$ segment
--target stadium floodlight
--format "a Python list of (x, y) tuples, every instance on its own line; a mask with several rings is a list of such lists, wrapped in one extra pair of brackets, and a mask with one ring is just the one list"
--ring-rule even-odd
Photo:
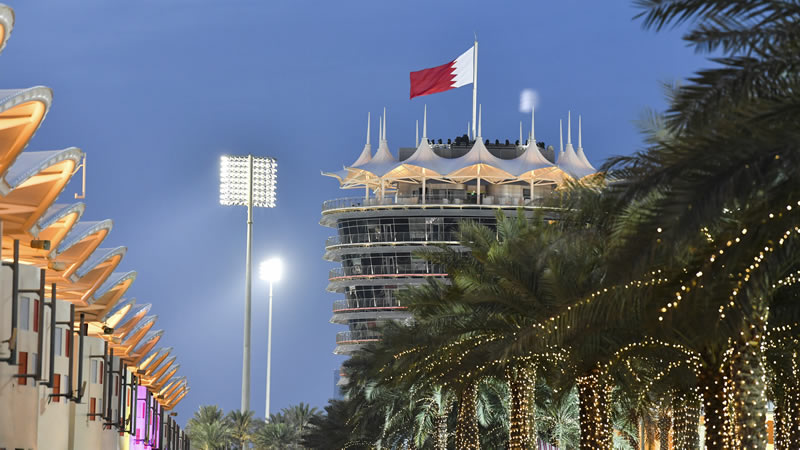
[(252, 249), (252, 241), (253, 207), (261, 207), (274, 208), (276, 200), (277, 164), (276, 159), (268, 157), (255, 157), (251, 155), (242, 156), (222, 155), (220, 162), (220, 205), (234, 205), (247, 206), (247, 245), (246, 256), (244, 334), (243, 357), (241, 412), (249, 412), (250, 382), (251, 289), (252, 261), (251, 255)]
[(261, 279), (269, 282), (268, 328), (268, 342), (267, 363), (266, 386), (265, 419), (268, 423), (270, 419), (270, 403), (271, 381), (271, 353), (272, 331), (272, 312), (273, 290), (273, 283), (280, 280), (283, 272), (282, 261), (278, 258), (273, 257), (261, 263), (259, 269)]

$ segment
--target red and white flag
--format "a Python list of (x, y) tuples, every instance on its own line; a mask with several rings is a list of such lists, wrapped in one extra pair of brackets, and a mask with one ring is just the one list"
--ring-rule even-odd
[(410, 73), (410, 98), (442, 92), (469, 84), (474, 82), (475, 63), (474, 59), (475, 51), (475, 47), (473, 46), (454, 60), (446, 64), (436, 67), (421, 70)]

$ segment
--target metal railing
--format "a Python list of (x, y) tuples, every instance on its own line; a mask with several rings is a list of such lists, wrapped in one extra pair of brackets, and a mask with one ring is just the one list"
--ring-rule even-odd
[[(430, 196), (423, 202), (421, 196), (403, 196), (387, 195), (382, 199), (374, 197), (367, 198), (361, 197), (354, 197), (335, 199), (324, 201), (322, 205), (322, 211), (346, 208), (354, 208), (374, 206), (437, 205), (453, 205), (457, 206), (470, 205), (478, 206), (476, 196), (450, 196), (442, 197)], [(544, 206), (553, 201), (553, 195), (546, 195), (532, 199), (519, 196), (504, 196), (484, 195), (481, 200), (481, 206), (507, 206), (511, 207), (530, 206)]]
[(398, 303), (400, 302), (393, 298), (364, 298), (362, 299), (343, 299), (334, 301), (333, 306), (333, 312), (343, 312), (376, 309), (406, 309)]
[(409, 232), (379, 232), (348, 234), (343, 236), (331, 236), (326, 241), (326, 247), (337, 245), (372, 243), (416, 242), (458, 242), (460, 239), (459, 232), (441, 231), (413, 231)]
[(420, 264), (373, 265), (367, 266), (358, 265), (349, 267), (337, 267), (330, 270), (329, 275), (329, 279), (333, 279), (347, 277), (365, 277), (377, 275), (421, 275), (419, 276), (446, 274), (444, 266), (433, 264), (420, 263)]
[(336, 338), (337, 344), (348, 343), (356, 343), (376, 341), (381, 339), (381, 334), (376, 331), (364, 330), (362, 331), (342, 331), (337, 333)]

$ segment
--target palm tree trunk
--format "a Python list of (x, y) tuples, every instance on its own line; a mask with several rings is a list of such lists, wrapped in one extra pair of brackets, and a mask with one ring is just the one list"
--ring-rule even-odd
[(468, 384), (460, 396), (459, 408), (455, 433), (455, 446), (460, 450), (480, 450), (479, 432), (476, 413), (477, 411), (477, 395), (479, 382), (473, 381)]
[(701, 373), (699, 377), (701, 392), (703, 396), (704, 408), (705, 436), (705, 446), (707, 450), (723, 450), (727, 449), (726, 442), (725, 432), (728, 427), (726, 424), (727, 412), (725, 397), (726, 393), (725, 391), (723, 375), (721, 371), (714, 369)]
[(436, 435), (436, 439), (435, 450), (447, 450), (447, 439), (448, 435), (447, 428), (447, 421), (448, 417), (446, 413), (444, 414), (439, 414), (435, 419)]
[(701, 402), (699, 397), (693, 392), (680, 395), (676, 395), (673, 399), (673, 412), (674, 416), (673, 427), (673, 444), (674, 450), (698, 450), (699, 446), (699, 420), (701, 409)]
[(612, 438), (610, 398), (610, 393), (608, 387), (600, 378), (600, 369), (594, 368), (591, 373), (578, 379), (580, 430), (579, 450), (601, 450), (610, 448)]
[(533, 448), (535, 444), (535, 426), (534, 419), (535, 371), (525, 367), (507, 368), (505, 373), (510, 395), (509, 416), (509, 431), (508, 450), (527, 450)]
[(665, 406), (660, 412), (658, 423), (659, 441), (659, 449), (664, 450), (669, 449), (669, 437), (670, 431), (672, 427), (672, 418), (668, 410)]
[(735, 428), (737, 432), (738, 448), (743, 448), (757, 450), (765, 450), (767, 443), (766, 416), (766, 400), (764, 380), (765, 374), (760, 351), (761, 340), (758, 333), (751, 340), (739, 343), (735, 348), (732, 363), (732, 379), (734, 387), (733, 396), (733, 408), (735, 412)]

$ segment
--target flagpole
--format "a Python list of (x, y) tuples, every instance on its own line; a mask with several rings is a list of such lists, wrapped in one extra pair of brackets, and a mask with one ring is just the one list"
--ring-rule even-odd
[(473, 137), (477, 136), (476, 133), (476, 129), (477, 93), (477, 78), (478, 56), (478, 45), (477, 36), (475, 36), (474, 46), (473, 61), (473, 87), (472, 110), (472, 133)]

